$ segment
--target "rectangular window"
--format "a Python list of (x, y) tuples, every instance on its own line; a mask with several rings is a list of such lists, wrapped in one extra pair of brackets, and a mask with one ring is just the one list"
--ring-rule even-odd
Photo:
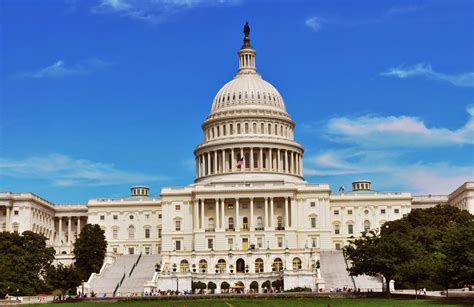
[(162, 236), (162, 229), (160, 228), (158, 228), (158, 238), (161, 238)]
[(353, 234), (353, 225), (352, 224), (348, 224), (348, 234)]
[(103, 215), (101, 215), (100, 218), (100, 220), (103, 220), (101, 221), (105, 220), (105, 216)]
[(176, 225), (175, 230), (177, 231), (181, 231), (181, 222), (180, 220), (176, 220), (175, 223), (175, 227)]
[(181, 206), (177, 204), (176, 206), (175, 204), (175, 209), (176, 211), (180, 211)]
[(282, 237), (278, 237), (277, 240), (277, 244), (278, 248), (282, 248), (283, 246), (283, 239)]
[(336, 243), (335, 245), (335, 249), (338, 250), (342, 249), (341, 248), (341, 244), (340, 243)]
[(229, 250), (233, 249), (234, 242), (233, 244), (233, 238), (228, 238), (228, 248)]
[(384, 209), (379, 210), (381, 211), (381, 214), (385, 214), (386, 212), (386, 210)]
[(150, 247), (145, 247), (145, 254), (148, 255), (150, 254)]
[(145, 230), (145, 238), (150, 238), (150, 230), (151, 229), (147, 228)]
[(181, 249), (181, 242), (180, 240), (176, 240), (175, 243), (175, 249), (176, 251), (180, 251)]
[(117, 248), (115, 246), (113, 249), (113, 253), (117, 253)]
[(315, 207), (316, 205), (316, 203), (315, 202), (311, 202), (310, 205), (311, 207)]
[(117, 220), (118, 219), (118, 215), (113, 215), (113, 220)]
[(228, 209), (233, 209), (234, 207), (234, 205), (233, 204), (229, 204), (227, 205)]
[(213, 239), (208, 239), (208, 249), (213, 249)]
[(339, 210), (334, 210), (334, 215), (339, 215)]
[(14, 213), (15, 216), (18, 216), (19, 215), (19, 211), (17, 210), (15, 210)]
[(312, 248), (316, 248), (317, 246), (317, 239), (316, 237), (312, 237), (311, 240), (311, 246)]
[(399, 209), (394, 209), (394, 213), (398, 214), (399, 213)]
[(160, 220), (162, 218), (162, 214), (159, 214), (158, 217)]
[(149, 219), (149, 214), (146, 214), (145, 217), (147, 219)]
[(113, 239), (117, 239), (118, 237), (118, 229), (113, 229)]
[(258, 237), (257, 240), (257, 244), (258, 248), (263, 248), (263, 239), (262, 237)]
[(354, 214), (353, 213), (353, 212), (350, 208), (348, 211), (347, 209), (347, 214), (350, 215)]
[(311, 226), (312, 228), (316, 228), (316, 217), (311, 217)]
[(340, 233), (340, 226), (338, 225), (334, 225), (334, 231), (336, 235), (339, 235)]

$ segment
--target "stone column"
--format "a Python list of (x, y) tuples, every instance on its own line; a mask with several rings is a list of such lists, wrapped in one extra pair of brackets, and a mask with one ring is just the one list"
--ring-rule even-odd
[(254, 207), (253, 198), (250, 198), (250, 230), (253, 231), (254, 229)]
[(201, 172), (201, 176), (205, 176), (206, 174), (206, 169), (207, 171), (206, 165), (207, 167), (206, 162), (206, 157), (204, 153), (201, 156), (202, 161)]
[(63, 240), (62, 225), (62, 217), (59, 217), (58, 225), (59, 227), (58, 243), (62, 245), (63, 244)]
[(235, 231), (240, 231), (240, 221), (239, 204), (239, 200), (237, 197), (235, 201), (236, 212)]
[(277, 149), (277, 165), (276, 170), (277, 168), (278, 172), (281, 172), (281, 158), (280, 149)]
[(269, 226), (268, 219), (268, 199), (269, 198), (265, 197), (264, 205), (265, 215), (265, 230), (267, 230)]
[(288, 197), (285, 197), (285, 229), (288, 229), (289, 225), (289, 218), (288, 201)]
[(219, 214), (220, 208), (219, 209), (220, 203), (219, 205), (220, 201), (219, 199), (215, 199), (215, 213), (216, 225), (216, 229), (219, 229), (220, 227), (220, 218)]
[(290, 151), (290, 166), (289, 164), (290, 173), (293, 174), (295, 173), (294, 160), (294, 155), (293, 151)]
[(268, 225), (272, 228), (274, 228), (274, 200), (272, 196), (270, 199), (270, 225)]
[(72, 239), (71, 232), (71, 218), (69, 215), (68, 220), (68, 242), (69, 242), (73, 241), (70, 239)]
[(194, 202), (194, 227), (193, 227), (195, 231), (199, 228), (199, 214), (198, 207), (199, 203), (197, 199), (195, 199)]
[(300, 204), (302, 203), (297, 201), (293, 198), (290, 199), (291, 217), (291, 228), (295, 228), (296, 224), (297, 226), (297, 220), (296, 222), (298, 211), (298, 203), (300, 203)]
[(202, 199), (200, 200), (201, 204), (201, 230), (204, 230), (205, 229), (204, 216), (204, 201), (205, 203), (204, 199)]
[(81, 217), (79, 217), (81, 216), (77, 217), (77, 230), (76, 232), (78, 237), (81, 231)]
[(251, 147), (250, 150), (250, 171), (253, 171), (254, 167), (254, 158), (253, 151), (253, 147)]
[(221, 208), (222, 223), (222, 227), (225, 231), (226, 226), (225, 223), (226, 223), (225, 212), (225, 199), (222, 199)]
[(302, 154), (300, 157), (300, 175), (303, 176), (303, 172), (304, 166), (303, 168), (303, 163)]
[(230, 171), (233, 172), (235, 169), (235, 165), (234, 167), (235, 163), (234, 150), (234, 148), (232, 148), (231, 151), (231, 167)]
[(6, 208), (6, 231), (10, 231), (11, 217), (11, 212), (9, 207), (8, 206), (4, 207)]
[(226, 171), (226, 162), (225, 164), (226, 160), (225, 149), (223, 149), (222, 152), (222, 164), (221, 173), (225, 173)]
[(207, 154), (206, 152), (207, 158), (207, 175), (210, 175), (211, 173), (211, 155), (209, 151)]
[(214, 151), (214, 170), (213, 174), (217, 174), (218, 172), (218, 158), (217, 151)]
[(260, 171), (263, 171), (263, 148), (260, 148), (259, 151), (259, 161), (258, 166)]
[(299, 175), (299, 155), (300, 154), (296, 153), (295, 158), (295, 174), (298, 175)]
[(283, 154), (284, 161), (283, 165), (284, 169), (284, 172), (287, 173), (288, 173), (288, 151), (286, 150), (284, 150), (284, 156)]
[(273, 169), (273, 161), (272, 152), (272, 148), (269, 148), (269, 162), (268, 167), (269, 171), (272, 171)]

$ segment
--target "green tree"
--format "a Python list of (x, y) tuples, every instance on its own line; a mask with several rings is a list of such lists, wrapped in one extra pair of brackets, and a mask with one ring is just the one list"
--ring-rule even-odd
[(229, 283), (224, 281), (224, 282), (221, 283), (221, 289), (224, 290), (228, 290), (230, 288), (230, 284)]
[(257, 290), (258, 290), (258, 282), (256, 281), (252, 281), (250, 284), (250, 289)]
[(88, 224), (83, 227), (79, 236), (74, 244), (74, 248), (73, 250), (76, 268), (79, 270), (82, 279), (87, 280), (92, 272), (98, 273), (102, 266), (105, 257), (107, 246), (104, 231), (96, 224)]
[(31, 295), (42, 291), (45, 287), (44, 278), (54, 259), (55, 251), (53, 247), (46, 247), (46, 237), (29, 231), (24, 231), (21, 235), (15, 232), (0, 232), (0, 297), (4, 297), (7, 293), (15, 295), (18, 288), (18, 294), (23, 295)]
[(55, 268), (55, 266), (50, 267), (48, 271), (47, 270), (46, 280), (49, 286), (54, 290), (59, 290), (54, 292), (59, 293), (59, 296), (70, 295), (76, 295), (76, 289), (81, 283), (81, 277), (80, 273), (74, 265), (70, 265), (66, 266), (62, 264), (58, 264)]

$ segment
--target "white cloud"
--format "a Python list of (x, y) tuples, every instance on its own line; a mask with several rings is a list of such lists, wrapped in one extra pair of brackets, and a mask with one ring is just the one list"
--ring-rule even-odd
[(399, 15), (409, 14), (410, 13), (414, 13), (422, 10), (423, 8), (419, 6), (415, 5), (409, 5), (405, 6), (395, 6), (388, 9), (385, 13), (386, 16), (391, 17)]
[(338, 142), (356, 144), (362, 144), (366, 147), (404, 147), (409, 148), (474, 144), (474, 106), (467, 107), (469, 118), (462, 128), (456, 130), (452, 130), (445, 128), (429, 127), (419, 118), (408, 116), (380, 116), (368, 115), (354, 118), (344, 117), (338, 117), (329, 120), (326, 129), (327, 136), (330, 140)]
[(99, 59), (90, 59), (81, 61), (73, 65), (67, 65), (63, 60), (59, 60), (49, 66), (43, 68), (30, 71), (26, 72), (21, 72), (16, 75), (17, 77), (22, 78), (40, 79), (45, 78), (58, 78), (74, 76), (88, 75), (93, 71), (100, 68), (110, 65), (109, 63)]
[(158, 24), (166, 20), (171, 15), (184, 10), (188, 10), (200, 6), (215, 6), (231, 4), (236, 4), (240, 2), (240, 0), (101, 0), (98, 5), (97, 5), (92, 8), (92, 12), (98, 14), (117, 14), (122, 17), (125, 17), (153, 24)]
[[(329, 150), (305, 159), (304, 176), (331, 176), (346, 177), (352, 180), (369, 178), (374, 180), (375, 191), (383, 186), (391, 190), (395, 187), (403, 191), (410, 191), (416, 194), (445, 194), (450, 193), (464, 182), (474, 180), (474, 169), (471, 164), (465, 165), (456, 165), (446, 162), (442, 162), (428, 163), (421, 161), (414, 163), (410, 163), (407, 158), (408, 154), (398, 153), (394, 153), (390, 151), (377, 151), (354, 147), (349, 149), (337, 150)], [(331, 156), (331, 163), (325, 163), (325, 156)]]
[(43, 180), (48, 181), (57, 186), (77, 186), (100, 185), (111, 185), (128, 183), (133, 184), (154, 181), (163, 181), (169, 178), (162, 176), (155, 176), (118, 169), (115, 165), (108, 163), (96, 162), (83, 159), (75, 159), (69, 156), (61, 154), (51, 154), (42, 156), (33, 156), (22, 159), (12, 159), (0, 158), (0, 175), (10, 177)]
[(305, 25), (315, 32), (319, 32), (321, 29), (321, 25), (323, 21), (321, 18), (313, 16), (314, 17), (310, 17), (305, 20)]
[(391, 68), (387, 71), (380, 74), (383, 76), (388, 76), (397, 77), (401, 79), (412, 77), (424, 77), (435, 80), (448, 82), (456, 86), (465, 87), (474, 87), (474, 72), (469, 72), (461, 74), (449, 74), (437, 72), (428, 64), (422, 63), (418, 63), (411, 66), (403, 67), (403, 66)]

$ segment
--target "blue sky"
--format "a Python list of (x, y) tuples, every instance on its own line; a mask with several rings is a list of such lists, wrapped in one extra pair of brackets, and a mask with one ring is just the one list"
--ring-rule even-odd
[(474, 179), (474, 90), (473, 1), (283, 1), (217, 0), (133, 0), (47, 1), (7, 0), (1, 2), (0, 191), (31, 191), (54, 202), (65, 203), (85, 202), (91, 197), (126, 197), (132, 184), (147, 184), (157, 196), (162, 186), (188, 185), (195, 178), (193, 148), (204, 139), (200, 126), (209, 112), (214, 95), (235, 73), (238, 63), (236, 53), (242, 43), (242, 27), (246, 20), (250, 21), (252, 44), (257, 51), (257, 67), (262, 76), (277, 87), (284, 98), (288, 110), (296, 123), (296, 138), (305, 148), (305, 178), (312, 183), (328, 182), (334, 190), (357, 179), (372, 179), (374, 190), (440, 194), (448, 193), (465, 181)]

